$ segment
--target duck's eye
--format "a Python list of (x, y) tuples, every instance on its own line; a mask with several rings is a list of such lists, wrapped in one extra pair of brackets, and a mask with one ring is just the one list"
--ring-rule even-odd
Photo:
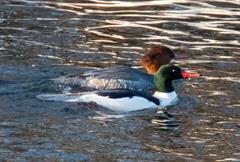
[(173, 74), (176, 70), (174, 69), (172, 69)]

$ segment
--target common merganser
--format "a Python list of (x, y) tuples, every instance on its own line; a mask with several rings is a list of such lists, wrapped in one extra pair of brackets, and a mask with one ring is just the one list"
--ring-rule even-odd
[(88, 92), (73, 94), (48, 94), (36, 96), (43, 100), (53, 101), (74, 102), (95, 102), (100, 105), (114, 111), (121, 112), (125, 112), (136, 111), (146, 109), (151, 109), (159, 107), (163, 107), (170, 106), (176, 104), (178, 98), (176, 93), (172, 85), (172, 81), (178, 79), (196, 78), (200, 76), (199, 74), (195, 73), (189, 73), (182, 70), (179, 67), (169, 64), (162, 66), (154, 76), (154, 83), (158, 90), (153, 94), (145, 92), (134, 91), (130, 90), (101, 90), (92, 92)]
[(129, 67), (111, 67), (89, 71), (84, 73), (79, 76), (71, 77), (67, 78), (65, 77), (61, 77), (53, 80), (58, 83), (60, 83), (76, 85), (80, 84), (80, 87), (89, 87), (93, 89), (126, 89), (138, 91), (149, 90), (155, 89), (155, 86), (153, 82), (153, 76), (161, 66), (167, 64), (174, 58), (174, 54), (168, 47), (162, 46), (153, 46), (141, 57), (139, 63), (147, 70), (148, 74), (140, 70)]

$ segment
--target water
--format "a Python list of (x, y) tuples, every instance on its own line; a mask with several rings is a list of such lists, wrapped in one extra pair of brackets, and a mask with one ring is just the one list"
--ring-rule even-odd
[[(41, 1), (25, 0), (1, 0), (0, 5), (0, 137), (0, 159), (12, 161), (240, 161), (240, 104), (239, 100), (240, 90), (240, 42), (240, 33), (239, 29), (240, 21), (240, 4), (238, 0), (224, 0), (192, 1), (188, 0), (124, 1), (84, 0), (80, 2), (76, 0)], [(35, 96), (45, 92), (57, 92), (68, 91), (71, 87), (52, 84), (49, 79), (80, 73), (93, 68), (121, 65), (128, 66), (138, 66), (138, 59), (144, 52), (146, 48), (155, 44), (164, 44), (173, 49), (176, 55), (189, 58), (175, 62), (185, 68), (193, 69), (204, 75), (200, 79), (187, 81), (183, 91), (177, 93), (182, 97), (179, 105), (167, 110), (158, 117), (148, 115), (142, 116), (123, 116), (119, 115), (107, 116), (108, 112), (103, 111), (94, 104), (74, 104), (54, 102), (42, 102)]]

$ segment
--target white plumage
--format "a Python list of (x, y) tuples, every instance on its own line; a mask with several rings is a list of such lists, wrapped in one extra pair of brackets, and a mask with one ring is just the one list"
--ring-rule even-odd
[(150, 101), (146, 98), (139, 96), (128, 97), (116, 98), (110, 98), (107, 96), (101, 96), (95, 93), (85, 93), (65, 94), (45, 94), (36, 96), (42, 100), (52, 101), (71, 102), (94, 102), (113, 111), (121, 112), (125, 112), (136, 111), (146, 109), (153, 109), (159, 107), (163, 107), (172, 105), (176, 104), (177, 99), (177, 95), (175, 92), (167, 93), (155, 92), (153, 96), (160, 100), (160, 105), (155, 104), (154, 102)]
[(78, 94), (80, 95), (73, 94), (75, 95), (69, 94), (45, 94), (37, 96), (39, 98), (42, 100), (53, 101), (72, 102), (94, 102), (113, 111), (122, 112), (126, 112), (142, 110), (145, 109), (156, 108), (159, 106), (154, 103), (150, 101), (143, 97), (137, 96), (130, 97), (116, 98), (110, 98), (107, 96), (100, 96), (94, 93), (92, 93), (87, 94)]

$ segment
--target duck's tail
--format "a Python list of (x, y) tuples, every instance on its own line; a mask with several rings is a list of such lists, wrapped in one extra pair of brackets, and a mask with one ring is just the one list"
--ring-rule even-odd
[(37, 98), (41, 99), (39, 100), (50, 101), (54, 101), (69, 102), (82, 102), (81, 95), (82, 97), (82, 93), (70, 93), (72, 94), (68, 93), (70, 94), (42, 94), (37, 96)]

